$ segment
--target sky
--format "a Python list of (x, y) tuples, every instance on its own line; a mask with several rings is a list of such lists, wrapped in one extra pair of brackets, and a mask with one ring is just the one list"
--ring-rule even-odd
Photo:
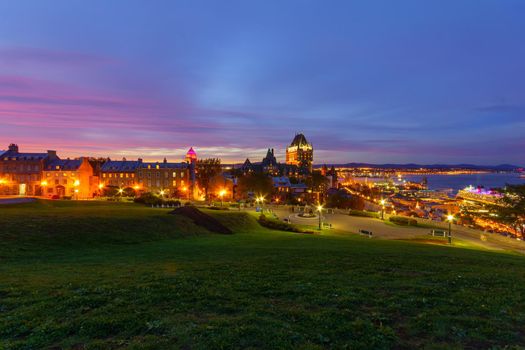
[(23, 152), (56, 149), (61, 157), (102, 156), (178, 161), (192, 145), (200, 157), (220, 157), (226, 162), (263, 159), (267, 148), (274, 148), (279, 161), (284, 161), (284, 151), (298, 131), (304, 133), (313, 146), (315, 163), (367, 162), (372, 163), (422, 163), (525, 164), (525, 0), (397, 0), (330, 1), (290, 0), (189, 1), (77, 0), (0, 0), (0, 150), (15, 142)]

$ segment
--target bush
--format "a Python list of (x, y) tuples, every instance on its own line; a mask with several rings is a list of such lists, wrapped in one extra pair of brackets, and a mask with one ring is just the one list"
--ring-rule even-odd
[(398, 216), (393, 216), (389, 218), (389, 221), (399, 225), (412, 226), (417, 226), (417, 220), (406, 217)]
[(379, 214), (377, 212), (373, 212), (356, 210), (350, 210), (349, 213), (349, 215), (354, 216), (366, 217), (375, 218), (379, 218)]
[(136, 203), (140, 203), (148, 206), (155, 205), (153, 206), (159, 205), (180, 206), (181, 204), (180, 200), (175, 200), (171, 199), (165, 200), (161, 198), (150, 192), (146, 192), (141, 195), (141, 196), (134, 199), (135, 204)]
[(261, 214), (258, 219), (259, 224), (262, 226), (270, 229), (283, 231), (301, 233), (313, 233), (313, 231), (306, 231), (299, 228), (293, 225), (279, 221), (275, 220), (269, 219), (263, 214)]

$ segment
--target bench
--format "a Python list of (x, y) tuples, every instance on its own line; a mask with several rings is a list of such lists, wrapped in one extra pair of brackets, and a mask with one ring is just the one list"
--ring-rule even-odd
[(447, 232), (446, 230), (434, 229), (429, 232), (429, 235), (441, 237), (445, 237), (447, 236)]
[(372, 238), (373, 233), (371, 231), (360, 229), (359, 232), (360, 235), (366, 235), (370, 238)]
[(331, 229), (332, 228), (332, 224), (330, 223), (323, 223), (323, 228)]

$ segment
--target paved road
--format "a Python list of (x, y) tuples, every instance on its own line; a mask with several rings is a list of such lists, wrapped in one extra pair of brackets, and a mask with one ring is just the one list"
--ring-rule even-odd
[(36, 198), (26, 197), (1, 197), (0, 200), (0, 204), (14, 204), (27, 203), (31, 202), (36, 201)]
[[(343, 214), (324, 214), (323, 221), (332, 224), (333, 229), (357, 233), (361, 230), (365, 230), (373, 232), (373, 237), (381, 239), (412, 239), (418, 237), (427, 236), (430, 230), (429, 228), (402, 226), (398, 226), (386, 223), (381, 220), (371, 218), (351, 216)], [(453, 239), (455, 238), (473, 245), (496, 250), (513, 250), (525, 254), (525, 242), (501, 236), (467, 228), (461, 226), (453, 225), (452, 232)], [(272, 209), (279, 219), (289, 218), (291, 222), (296, 224), (318, 226), (318, 218), (299, 218), (296, 213), (292, 213), (286, 208), (280, 208), (274, 207)]]

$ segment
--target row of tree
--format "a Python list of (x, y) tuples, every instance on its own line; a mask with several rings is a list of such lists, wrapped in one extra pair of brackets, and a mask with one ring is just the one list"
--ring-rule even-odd
[(525, 237), (525, 185), (507, 185), (505, 188), (498, 190), (502, 195), (502, 196), (497, 205), (492, 206), (491, 210), (497, 214), (497, 216), (491, 219), (511, 227), (523, 237)]

